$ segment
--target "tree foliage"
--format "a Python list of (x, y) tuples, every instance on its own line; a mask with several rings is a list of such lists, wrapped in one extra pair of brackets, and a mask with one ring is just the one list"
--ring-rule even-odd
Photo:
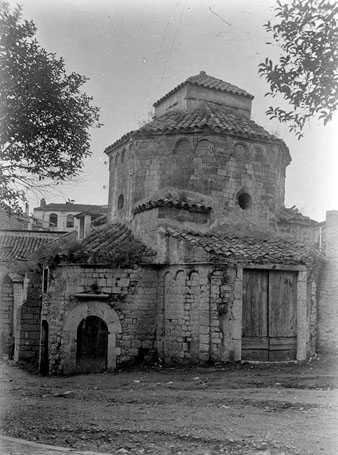
[(99, 126), (98, 108), (91, 105), (92, 98), (79, 90), (88, 79), (76, 73), (66, 74), (64, 60), (43, 49), (35, 39), (36, 27), (32, 21), (23, 20), (20, 6), (12, 10), (6, 2), (0, 1), (0, 181), (1, 201), (3, 205), (18, 209), (21, 200), (25, 200), (25, 192), (31, 185), (31, 178), (40, 180), (51, 179), (56, 182), (62, 182), (78, 174), (83, 166), (83, 159), (90, 154), (90, 141), (89, 128)]
[(304, 126), (312, 116), (323, 120), (324, 124), (331, 120), (333, 112), (337, 109), (338, 101), (338, 3), (333, 0), (293, 0), (288, 3), (277, 0), (278, 5), (275, 9), (275, 23), (268, 22), (264, 26), (274, 39), (281, 49), (282, 53), (277, 64), (273, 63), (271, 59), (267, 58), (259, 66), (259, 73), (265, 77), (270, 86), (270, 91), (266, 94), (274, 97), (278, 94), (282, 94), (284, 98), (291, 105), (292, 109), (287, 111), (280, 107), (270, 107), (266, 113), (271, 118), (276, 118), (281, 122), (289, 123), (289, 129), (295, 133), (300, 139), (303, 135)]

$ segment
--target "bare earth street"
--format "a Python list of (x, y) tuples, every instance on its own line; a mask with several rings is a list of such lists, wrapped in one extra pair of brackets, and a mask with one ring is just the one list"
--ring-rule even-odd
[(275, 455), (315, 454), (336, 455), (338, 451), (338, 363), (336, 358), (315, 360), (306, 363), (233, 365), (204, 368), (170, 368), (136, 369), (114, 373), (65, 377), (43, 377), (24, 371), (4, 360), (1, 365), (1, 408), (1, 435), (25, 439), (39, 443), (81, 450), (123, 455), (134, 454), (175, 454), (214, 455), (218, 454)]

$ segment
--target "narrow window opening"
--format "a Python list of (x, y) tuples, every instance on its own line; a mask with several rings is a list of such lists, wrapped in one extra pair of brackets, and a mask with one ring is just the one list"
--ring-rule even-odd
[(122, 194), (120, 194), (118, 200), (118, 210), (121, 210), (123, 208), (124, 204), (124, 198)]

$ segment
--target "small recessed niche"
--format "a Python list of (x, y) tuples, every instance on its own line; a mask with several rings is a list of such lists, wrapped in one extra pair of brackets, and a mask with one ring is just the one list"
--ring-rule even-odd
[(122, 151), (121, 156), (121, 164), (124, 164), (126, 152), (126, 151), (125, 147)]
[(124, 204), (124, 197), (121, 193), (118, 198), (118, 202), (117, 207), (118, 205), (118, 210), (121, 210), (123, 208)]
[(252, 200), (251, 196), (247, 193), (244, 192), (239, 195), (237, 201), (241, 209), (246, 210), (250, 208), (252, 204)]

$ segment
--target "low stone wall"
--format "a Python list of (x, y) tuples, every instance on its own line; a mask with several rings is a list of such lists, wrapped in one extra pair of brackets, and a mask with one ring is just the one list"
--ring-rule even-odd
[(338, 353), (338, 211), (328, 211), (326, 218), (326, 245), (325, 250), (326, 256), (320, 279), (319, 286), (318, 324), (318, 348), (322, 351)]

